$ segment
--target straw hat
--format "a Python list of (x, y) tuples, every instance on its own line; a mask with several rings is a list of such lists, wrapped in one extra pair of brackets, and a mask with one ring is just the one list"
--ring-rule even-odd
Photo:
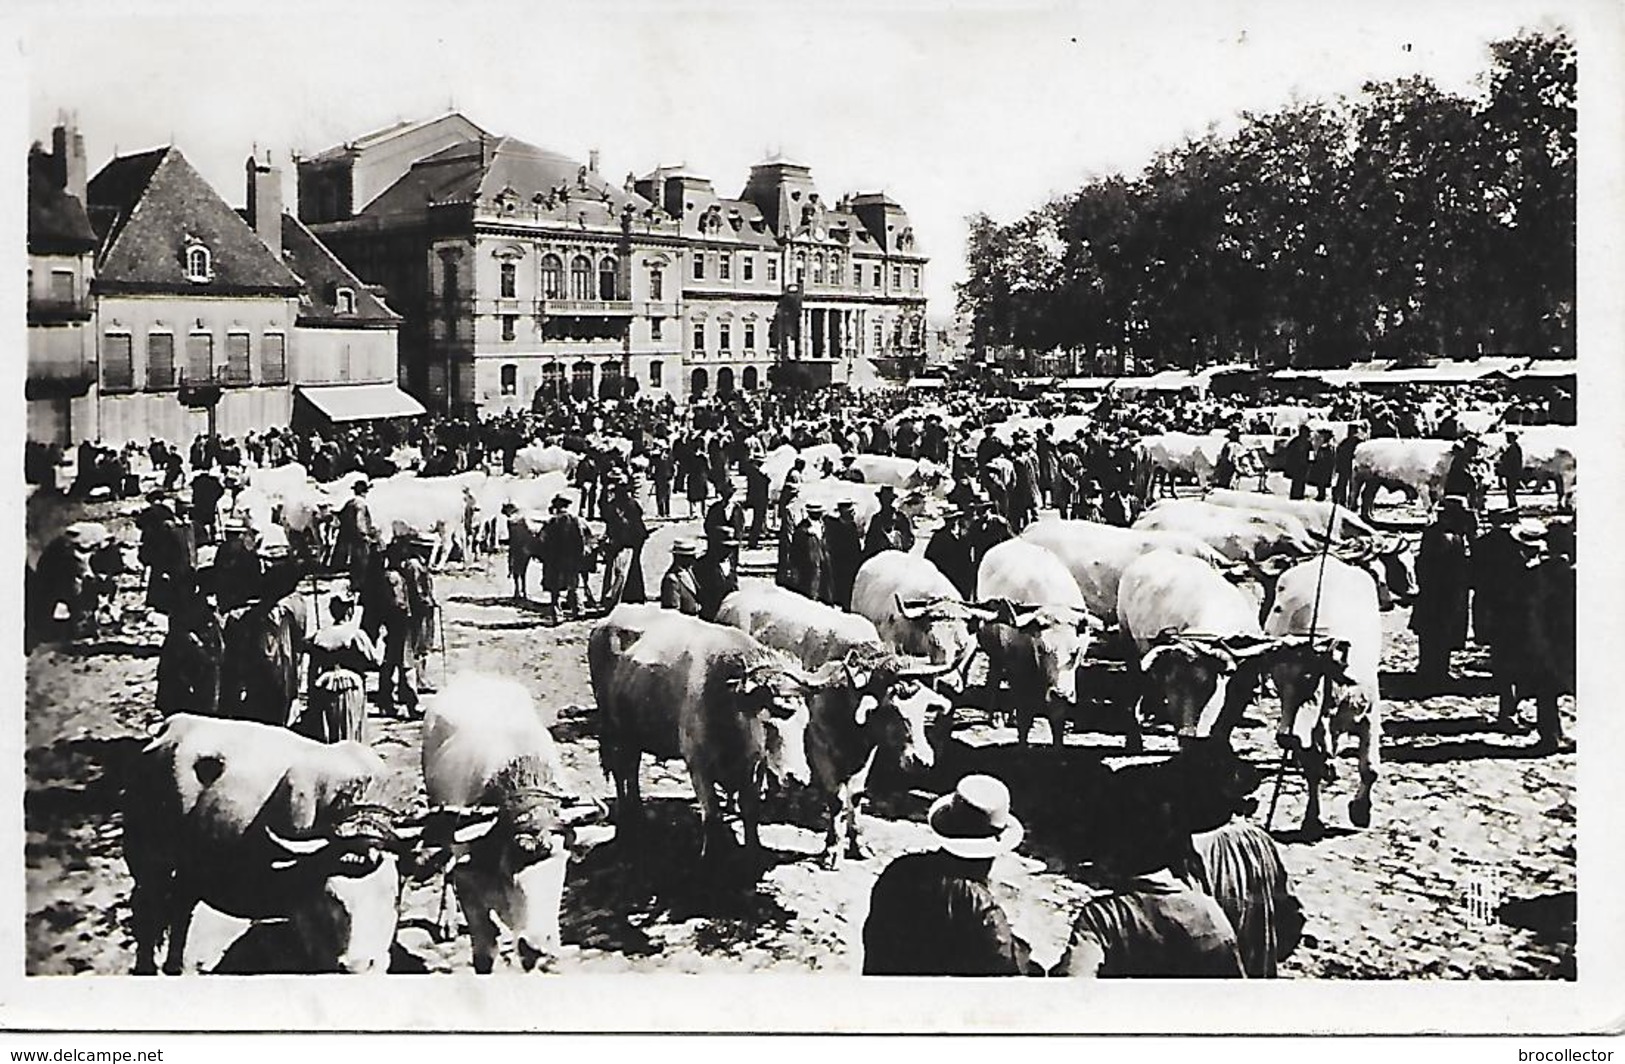
[(940, 798), (930, 807), (928, 824), (940, 847), (953, 855), (970, 859), (990, 858), (1015, 849), (1025, 836), (1023, 826), (1010, 812), (1010, 796), (1007, 786), (996, 777), (985, 775), (970, 775), (961, 779), (953, 792)]

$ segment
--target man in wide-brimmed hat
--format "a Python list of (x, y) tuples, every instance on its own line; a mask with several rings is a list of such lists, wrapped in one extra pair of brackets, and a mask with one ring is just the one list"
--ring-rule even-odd
[(700, 545), (697, 540), (686, 538), (674, 542), (671, 549), (671, 563), (661, 582), (660, 603), (662, 607), (675, 610), (688, 615), (697, 616), (702, 612), (698, 583), (693, 568), (701, 553)]
[(896, 489), (888, 484), (878, 488), (876, 496), (879, 508), (875, 515), (871, 518), (865, 535), (863, 553), (865, 559), (870, 558), (886, 550), (896, 550), (906, 552), (912, 549), (915, 539), (912, 523), (907, 515), (896, 508)]
[(1085, 903), (1074, 921), (1068, 944), (1052, 975), (1081, 977), (1241, 978), (1245, 973), (1234, 929), (1217, 899), (1180, 878), (1192, 849), (1190, 808), (1169, 770), (1160, 764), (1126, 766), (1113, 772), (1105, 794), (1096, 796), (1096, 809), (1109, 810), (1095, 843), (1090, 878), (1106, 892)]
[(549, 596), (548, 608), (555, 620), (561, 619), (566, 609), (572, 618), (580, 611), (579, 587), (587, 567), (591, 534), (584, 521), (569, 510), (573, 502), (568, 495), (558, 494), (549, 505), (550, 515), (540, 533), (539, 554), (543, 567), (543, 585)]
[(1023, 839), (1023, 826), (1012, 814), (1010, 793), (1003, 781), (989, 775), (969, 775), (931, 806), (927, 819), (935, 849), (896, 858), (882, 873), (872, 889), (870, 908), (863, 930), (865, 975), (930, 975), (1003, 976), (1023, 974), (1028, 967), (1027, 948), (1013, 934), (988, 880), (996, 857), (1013, 851)]
[(333, 565), (344, 569), (352, 586), (360, 586), (365, 576), (371, 555), (378, 541), (378, 535), (367, 499), (370, 492), (370, 482), (363, 477), (353, 485), (353, 496), (343, 504), (339, 514), (337, 535), (334, 546)]
[(824, 505), (816, 500), (807, 500), (802, 519), (795, 524), (782, 544), (782, 553), (778, 568), (780, 584), (808, 597), (827, 603), (833, 603), (834, 597), (824, 526)]
[(1425, 684), (1438, 685), (1449, 679), (1450, 652), (1465, 645), (1468, 630), (1469, 548), (1475, 532), (1473, 516), (1463, 496), (1447, 495), (1441, 502), (1437, 517), (1423, 532), (1415, 563), (1417, 590), (1409, 625), (1418, 636), (1418, 675)]
[(692, 566), (700, 605), (700, 615), (704, 620), (715, 621), (723, 599), (738, 589), (737, 557), (739, 541), (728, 528), (714, 530), (706, 538), (705, 550)]
[(967, 600), (975, 597), (976, 565), (966, 533), (966, 511), (958, 507), (949, 507), (941, 513), (942, 524), (929, 540), (924, 552), (925, 559), (932, 562)]
[(824, 517), (825, 546), (830, 568), (831, 591), (834, 604), (844, 609), (850, 609), (852, 590), (857, 572), (864, 558), (861, 532), (857, 522), (855, 500), (842, 498), (837, 504), (835, 514)]

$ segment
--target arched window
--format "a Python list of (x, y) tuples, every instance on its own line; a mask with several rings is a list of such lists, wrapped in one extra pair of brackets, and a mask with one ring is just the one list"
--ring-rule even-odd
[(649, 297), (652, 302), (663, 302), (663, 273), (660, 267), (656, 266), (650, 268), (649, 289)]
[(570, 298), (574, 300), (588, 300), (592, 298), (592, 266), (590, 261), (586, 256), (578, 255), (572, 260), (570, 275)]
[(697, 367), (691, 372), (690, 389), (691, 397), (697, 398), (705, 395), (709, 382), (709, 375), (706, 369), (702, 367)]
[(517, 270), (516, 264), (511, 262), (502, 262), (500, 266), (500, 298), (509, 299), (516, 298)]
[(825, 260), (823, 254), (819, 253), (814, 257), (813, 264), (812, 282), (816, 284), (821, 284), (824, 280)]
[(500, 388), (502, 396), (511, 396), (517, 394), (517, 364), (503, 364), (500, 369)]
[(755, 366), (748, 366), (744, 368), (742, 375), (742, 382), (744, 390), (748, 392), (753, 392), (757, 390), (759, 382), (758, 372)]
[(725, 366), (718, 370), (717, 379), (717, 394), (724, 397), (731, 395), (734, 390), (734, 372), (732, 368)]
[(601, 365), (598, 392), (599, 399), (618, 399), (622, 397), (624, 392), (624, 385), (621, 370), (621, 365), (617, 362), (608, 362)]
[(618, 274), (616, 260), (611, 257), (606, 257), (600, 261), (598, 269), (598, 299), (605, 301), (611, 301), (616, 299), (618, 286), (617, 279)]
[(212, 264), (210, 252), (207, 247), (198, 244), (194, 244), (187, 247), (185, 263), (187, 279), (196, 282), (206, 282), (212, 278)]
[(538, 397), (548, 400), (555, 400), (562, 397), (564, 392), (564, 376), (562, 364), (556, 362), (550, 362), (543, 366), (542, 375), (542, 384), (538, 391)]
[(563, 287), (562, 277), (563, 271), (562, 263), (558, 256), (549, 253), (541, 260), (541, 298), (546, 299), (556, 299), (562, 297)]

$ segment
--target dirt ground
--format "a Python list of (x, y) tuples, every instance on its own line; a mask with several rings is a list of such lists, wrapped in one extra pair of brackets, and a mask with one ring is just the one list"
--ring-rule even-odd
[[(1532, 756), (1533, 736), (1505, 736), (1490, 726), (1496, 710), (1480, 652), (1457, 653), (1454, 690), (1421, 696), (1410, 687), (1416, 645), (1402, 608), (1384, 615), (1385, 766), (1375, 794), (1373, 826), (1350, 829), (1345, 808), (1357, 774), (1350, 754), (1323, 795), (1328, 834), (1312, 843), (1292, 834), (1303, 812), (1303, 785), (1287, 776), (1272, 825), (1308, 919), (1303, 943), (1283, 967), (1290, 978), (1575, 978), (1575, 756)], [(1044, 965), (1059, 958), (1071, 912), (1090, 890), (1075, 874), (1078, 826), (1103, 811), (1089, 808), (1088, 781), (1101, 765), (1122, 764), (1122, 738), (1105, 731), (1073, 731), (1056, 753), (1041, 721), (1029, 752), (969, 704), (948, 753), (931, 772), (876, 800), (861, 823), (876, 856), (826, 872), (813, 859), (821, 845), (817, 804), (801, 794), (770, 804), (762, 832), (767, 865), (702, 879), (693, 872), (699, 828), (682, 762), (644, 761), (645, 813), (661, 827), (635, 857), (610, 844), (612, 827), (592, 829), (598, 844), (572, 866), (566, 887), (562, 973), (806, 971), (857, 973), (869, 887), (892, 856), (929, 846), (923, 816), (931, 799), (968, 770), (992, 771), (1009, 782), (1028, 837), (1019, 854), (1000, 858), (993, 875), (1012, 924)], [(116, 637), (95, 645), (37, 647), (27, 661), (26, 784), (27, 971), (31, 974), (127, 974), (134, 961), (118, 808), (121, 773), (160, 718), (152, 707), (160, 628), (134, 620)], [(445, 674), (476, 669), (518, 677), (561, 714), (554, 733), (583, 790), (612, 794), (600, 771), (584, 649), (592, 621), (550, 625), (538, 610), (513, 604), (501, 559), (439, 576), (437, 587), (448, 620)], [(440, 900), (436, 883), (406, 888), (392, 972), (470, 971), (467, 936), (440, 944), (430, 937)], [(278, 970), (276, 928), (254, 928), (200, 909), (192, 943), (200, 965), (224, 971)], [(391, 769), (383, 799), (403, 811), (423, 809), (418, 724), (372, 719), (373, 742)], [(1277, 763), (1274, 699), (1266, 694), (1236, 736), (1237, 749), (1266, 769), (1266, 805)], [(30, 540), (80, 515), (54, 506), (30, 506)], [(84, 514), (124, 528), (136, 504), (98, 504)], [(762, 572), (771, 559), (766, 551), (745, 553), (745, 573)], [(1172, 738), (1152, 734), (1147, 757), (1171, 752)], [(133, 586), (122, 594), (133, 618), (144, 614)], [(1564, 700), (1566, 724), (1581, 743), (1571, 701)], [(436, 654), (428, 671), (438, 683), (443, 665)]]

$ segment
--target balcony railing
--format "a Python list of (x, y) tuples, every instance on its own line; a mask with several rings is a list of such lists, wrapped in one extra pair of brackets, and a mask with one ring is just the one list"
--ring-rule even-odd
[(589, 300), (554, 298), (536, 301), (536, 313), (550, 316), (591, 315), (631, 316), (636, 312), (635, 305), (631, 300)]

